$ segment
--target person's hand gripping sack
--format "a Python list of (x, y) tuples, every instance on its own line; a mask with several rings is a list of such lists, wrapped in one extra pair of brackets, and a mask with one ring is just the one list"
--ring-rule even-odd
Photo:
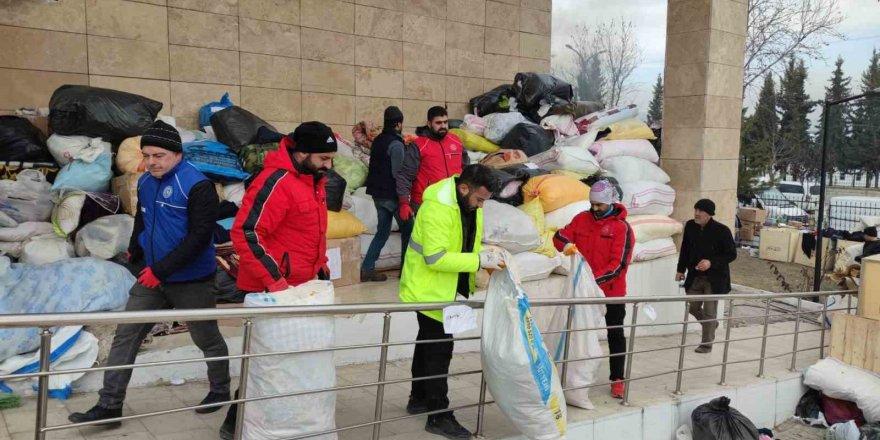
[(490, 272), (490, 273), (495, 270), (501, 270), (507, 267), (502, 253), (495, 249), (484, 249), (479, 253), (480, 267)]

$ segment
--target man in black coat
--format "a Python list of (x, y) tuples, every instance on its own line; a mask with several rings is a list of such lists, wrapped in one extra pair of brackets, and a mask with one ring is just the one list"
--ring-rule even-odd
[[(676, 279), (685, 281), (684, 286), (688, 295), (726, 294), (730, 292), (731, 286), (729, 264), (737, 258), (736, 247), (730, 229), (712, 218), (715, 214), (715, 203), (708, 199), (701, 199), (694, 205), (694, 219), (686, 222), (677, 269)], [(718, 322), (713, 320), (717, 318), (717, 301), (691, 301), (689, 305), (690, 312), (697, 320), (701, 321), (702, 331), (701, 345), (695, 350), (698, 354), (711, 352)]]

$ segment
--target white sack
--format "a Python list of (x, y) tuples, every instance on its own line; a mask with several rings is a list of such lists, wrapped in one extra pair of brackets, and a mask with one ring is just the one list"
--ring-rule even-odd
[(674, 242), (671, 238), (662, 238), (653, 240), (640, 243), (638, 242), (634, 245), (632, 253), (632, 261), (635, 262), (649, 261), (671, 255), (675, 255), (678, 252)]
[(864, 243), (859, 243), (848, 246), (836, 255), (837, 257), (835, 261), (835, 271), (843, 272), (850, 266), (854, 264), (858, 264), (855, 259), (857, 257), (863, 255)]
[(53, 224), (46, 222), (24, 222), (15, 227), (5, 228), (0, 228), (0, 242), (22, 242), (38, 235), (53, 234)]
[(15, 180), (0, 180), (0, 210), (16, 222), (39, 221), (45, 221), (49, 219), (53, 206), (51, 190), (52, 185), (46, 181), (45, 176), (39, 171), (32, 168), (19, 172)]
[[(547, 334), (546, 344), (556, 362), (564, 360), (566, 340), (569, 346), (568, 359), (594, 358), (603, 356), (603, 351), (599, 341), (599, 333), (603, 330), (591, 330), (565, 334), (561, 333)], [(591, 359), (568, 363), (565, 377), (561, 379), (563, 388), (584, 387), (580, 389), (565, 391), (565, 397), (568, 404), (586, 409), (595, 409), (588, 395), (589, 390), (586, 386), (596, 383), (597, 371), (602, 359)], [(569, 266), (567, 283), (562, 298), (601, 298), (605, 295), (595, 281), (592, 270), (580, 255), (567, 258)], [(578, 305), (572, 307), (571, 329), (600, 328), (605, 326), (605, 305)], [(564, 330), (568, 321), (569, 307), (556, 307), (548, 331)]]
[[(542, 440), (565, 439), (567, 407), (555, 366), (543, 342), (541, 334), (530, 311), (528, 298), (517, 276), (514, 262), (506, 270), (494, 272), (490, 281), (484, 307), (481, 344), (481, 358), (486, 383), (499, 408), (511, 423), (527, 438)], [(507, 255), (508, 262), (513, 258)]]
[(0, 227), (16, 227), (19, 223), (14, 219), (4, 212), (0, 210)]
[[(389, 237), (381, 251), (375, 266), (377, 270), (397, 269), (401, 266), (402, 258), (402, 250), (401, 235), (398, 233), (391, 233)], [(369, 247), (375, 235), (367, 234), (361, 234), (359, 237), (360, 242), (361, 256), (362, 260), (366, 255)]]
[(598, 133), (596, 129), (583, 134), (561, 139), (557, 139), (555, 146), (566, 146), (577, 147), (587, 149), (594, 143)]
[(541, 236), (530, 217), (523, 211), (513, 206), (492, 200), (484, 202), (483, 211), (483, 243), (499, 246), (513, 253), (520, 253), (534, 249), (541, 245)]
[(463, 119), (463, 122), (460, 128), (467, 131), (483, 136), (486, 128), (486, 121), (482, 117), (472, 114), (466, 114)]
[(555, 257), (549, 257), (545, 255), (532, 252), (522, 252), (514, 255), (513, 256), (521, 282), (542, 280), (548, 278), (555, 269), (563, 263), (558, 253)]
[(529, 161), (541, 168), (549, 171), (558, 170), (572, 171), (589, 176), (596, 173), (600, 168), (598, 163), (591, 153), (585, 149), (574, 147), (553, 147), (542, 153), (530, 157)]
[(591, 210), (591, 206), (589, 201), (579, 201), (553, 211), (546, 213), (545, 218), (545, 228), (559, 230), (570, 224), (574, 217), (582, 212)]
[(79, 225), (81, 213), (83, 207), (87, 196), (86, 192), (73, 190), (61, 190), (58, 194), (56, 203), (52, 211), (51, 218), (52, 222), (62, 234), (69, 234), (75, 230)]
[[(346, 208), (349, 211), (363, 223), (366, 229), (365, 233), (370, 234), (376, 234), (378, 223), (378, 217), (375, 205), (370, 195), (366, 194), (365, 186), (356, 190), (349, 196), (347, 195), (344, 199), (343, 205), (350, 204), (350, 207)], [(399, 228), (396, 219), (392, 218), (392, 231), (397, 231)]]
[(821, 360), (807, 369), (804, 376), (804, 385), (817, 390), (832, 398), (854, 402), (862, 411), (867, 422), (872, 423), (880, 421), (880, 375), (848, 365), (836, 359), (830, 357)]
[(598, 111), (584, 116), (575, 121), (582, 127), (581, 131), (600, 130), (606, 128), (612, 124), (627, 119), (638, 117), (638, 108), (633, 104), (623, 107), (617, 107)]
[(860, 431), (854, 420), (848, 420), (850, 421), (835, 424), (826, 431), (824, 438), (827, 440), (859, 440), (861, 437)]
[[(82, 369), (92, 367), (97, 358), (99, 350), (98, 340), (94, 335), (83, 330), (81, 326), (67, 326), (57, 329), (53, 334), (51, 340), (51, 359), (50, 366), (53, 371), (61, 370)], [(10, 357), (0, 363), (0, 375), (7, 375), (23, 369), (30, 370), (39, 366), (40, 349), (36, 351)], [(65, 399), (71, 394), (73, 382), (86, 374), (81, 372), (49, 376), (49, 397)], [(38, 378), (11, 380), (9, 385), (18, 384), (23, 387), (37, 387)], [(12, 389), (17, 391), (18, 386)]]
[(627, 156), (636, 157), (647, 160), (653, 163), (659, 163), (659, 157), (653, 145), (647, 140), (641, 139), (637, 140), (602, 140), (594, 142), (589, 148), (590, 152), (594, 154), (597, 160), (601, 163), (610, 158), (614, 157)]
[(640, 181), (621, 184), (621, 188), (623, 192), (622, 202), (627, 209), (630, 215), (657, 215), (670, 216), (673, 211), (673, 206), (675, 198), (675, 191), (667, 185), (648, 181)]
[(77, 232), (75, 240), (76, 255), (80, 257), (92, 256), (106, 260), (126, 251), (133, 231), (134, 223), (134, 218), (127, 214), (117, 214), (99, 218), (87, 224)]
[(508, 112), (506, 113), (493, 113), (482, 117), (486, 125), (483, 136), (495, 144), (499, 144), (502, 140), (511, 130), (514, 126), (520, 123), (533, 123), (519, 112)]
[[(327, 392), (272, 399), (245, 404), (243, 438), (257, 440), (295, 437), (307, 433), (335, 429), (336, 392)], [(336, 377), (333, 351), (320, 352), (251, 358), (247, 387), (248, 397), (255, 397), (336, 387)], [(257, 318), (253, 320), (251, 351), (257, 353), (331, 348), (335, 341), (334, 320), (333, 316), (310, 316), (306, 317), (289, 317)], [(298, 306), (303, 305), (328, 305), (334, 303), (334, 292), (332, 282), (313, 280), (287, 290), (270, 294), (258, 293), (248, 294), (245, 298), (244, 307)], [(335, 433), (314, 438), (328, 440), (338, 439)]]
[(667, 173), (658, 166), (651, 162), (641, 158), (629, 156), (610, 157), (601, 163), (601, 167), (609, 173), (620, 183), (626, 183), (638, 181), (652, 181), (664, 184), (669, 183), (670, 179)]
[(683, 224), (676, 220), (666, 216), (658, 215), (631, 215), (626, 218), (634, 233), (637, 243), (641, 243), (664, 238), (668, 238), (683, 232)]
[(240, 207), (245, 193), (245, 187), (243, 182), (239, 182), (228, 184), (223, 186), (223, 198), (227, 201), (234, 203), (236, 206)]
[(555, 132), (556, 139), (566, 138), (579, 135), (580, 133), (572, 115), (563, 114), (561, 115), (552, 115), (544, 117), (541, 121), (540, 125), (546, 130), (551, 130)]
[(47, 264), (75, 257), (73, 245), (66, 239), (53, 234), (34, 236), (24, 244), (20, 258), (20, 262), (28, 264), (37, 265)]
[(0, 255), (5, 255), (14, 258), (19, 258), (23, 249), (25, 242), (4, 242), (0, 241)]
[(47, 145), (50, 153), (58, 164), (63, 166), (78, 158), (92, 158), (86, 162), (93, 162), (96, 157), (102, 152), (111, 152), (111, 145), (100, 138), (92, 138), (85, 136), (66, 136), (54, 134), (47, 139)]

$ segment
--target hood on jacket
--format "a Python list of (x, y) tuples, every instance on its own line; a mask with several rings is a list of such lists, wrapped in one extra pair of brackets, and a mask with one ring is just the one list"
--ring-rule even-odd
[(429, 186), (425, 191), (423, 195), (423, 203), (430, 201), (438, 203), (457, 210), (460, 210), (457, 197), (457, 186), (455, 183), (455, 177), (450, 177), (439, 181)]
[(291, 155), (294, 148), (294, 141), (288, 136), (283, 136), (279, 144), (279, 148), (266, 154), (264, 161), (264, 169), (267, 168), (281, 169), (296, 173), (297, 173), (296, 168), (294, 167)]

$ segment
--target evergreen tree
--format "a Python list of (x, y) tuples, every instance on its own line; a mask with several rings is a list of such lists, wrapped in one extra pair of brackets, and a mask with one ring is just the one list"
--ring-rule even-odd
[(582, 65), (578, 77), (578, 97), (580, 100), (597, 102), (604, 106), (606, 95), (606, 80), (602, 71), (600, 57), (596, 56), (592, 56), (587, 60), (586, 65)]
[(817, 174), (819, 165), (818, 153), (810, 133), (810, 124), (808, 117), (815, 103), (811, 101), (805, 91), (805, 83), (807, 72), (804, 62), (792, 57), (786, 67), (781, 80), (777, 106), (781, 114), (779, 132), (779, 145), (777, 149), (777, 166), (783, 167), (797, 179)]
[[(828, 138), (826, 143), (828, 154), (828, 171), (833, 174), (833, 170), (849, 171), (861, 165), (850, 148), (850, 141), (852, 113), (848, 104), (832, 106), (828, 115)], [(829, 86), (825, 88), (825, 100), (838, 100), (850, 96), (850, 88), (851, 78), (844, 77), (842, 66), (844, 60), (839, 56), (835, 64), (835, 68), (829, 81)], [(821, 136), (825, 133), (825, 127), (821, 124), (825, 119), (827, 109), (823, 107), (818, 134), (817, 142), (822, 142)]]
[(663, 94), (663, 86), (662, 77), (659, 73), (653, 89), (653, 94), (648, 108), (647, 119), (647, 124), (653, 128), (655, 125), (659, 127), (662, 120)]
[(746, 195), (755, 189), (757, 178), (767, 173), (773, 177), (773, 169), (776, 162), (777, 147), (779, 143), (779, 118), (776, 111), (777, 99), (775, 84), (772, 73), (768, 73), (765, 78), (754, 113), (748, 117), (743, 116), (739, 171), (739, 193)]
[[(870, 184), (870, 176), (875, 176), (875, 184), (877, 175), (880, 170), (880, 96), (874, 95), (855, 101), (852, 128), (852, 138), (851, 145), (853, 160), (860, 162), (861, 166), (869, 175), (868, 184)], [(874, 48), (868, 67), (863, 74), (861, 80), (861, 93), (866, 93), (880, 87), (880, 53)]]

